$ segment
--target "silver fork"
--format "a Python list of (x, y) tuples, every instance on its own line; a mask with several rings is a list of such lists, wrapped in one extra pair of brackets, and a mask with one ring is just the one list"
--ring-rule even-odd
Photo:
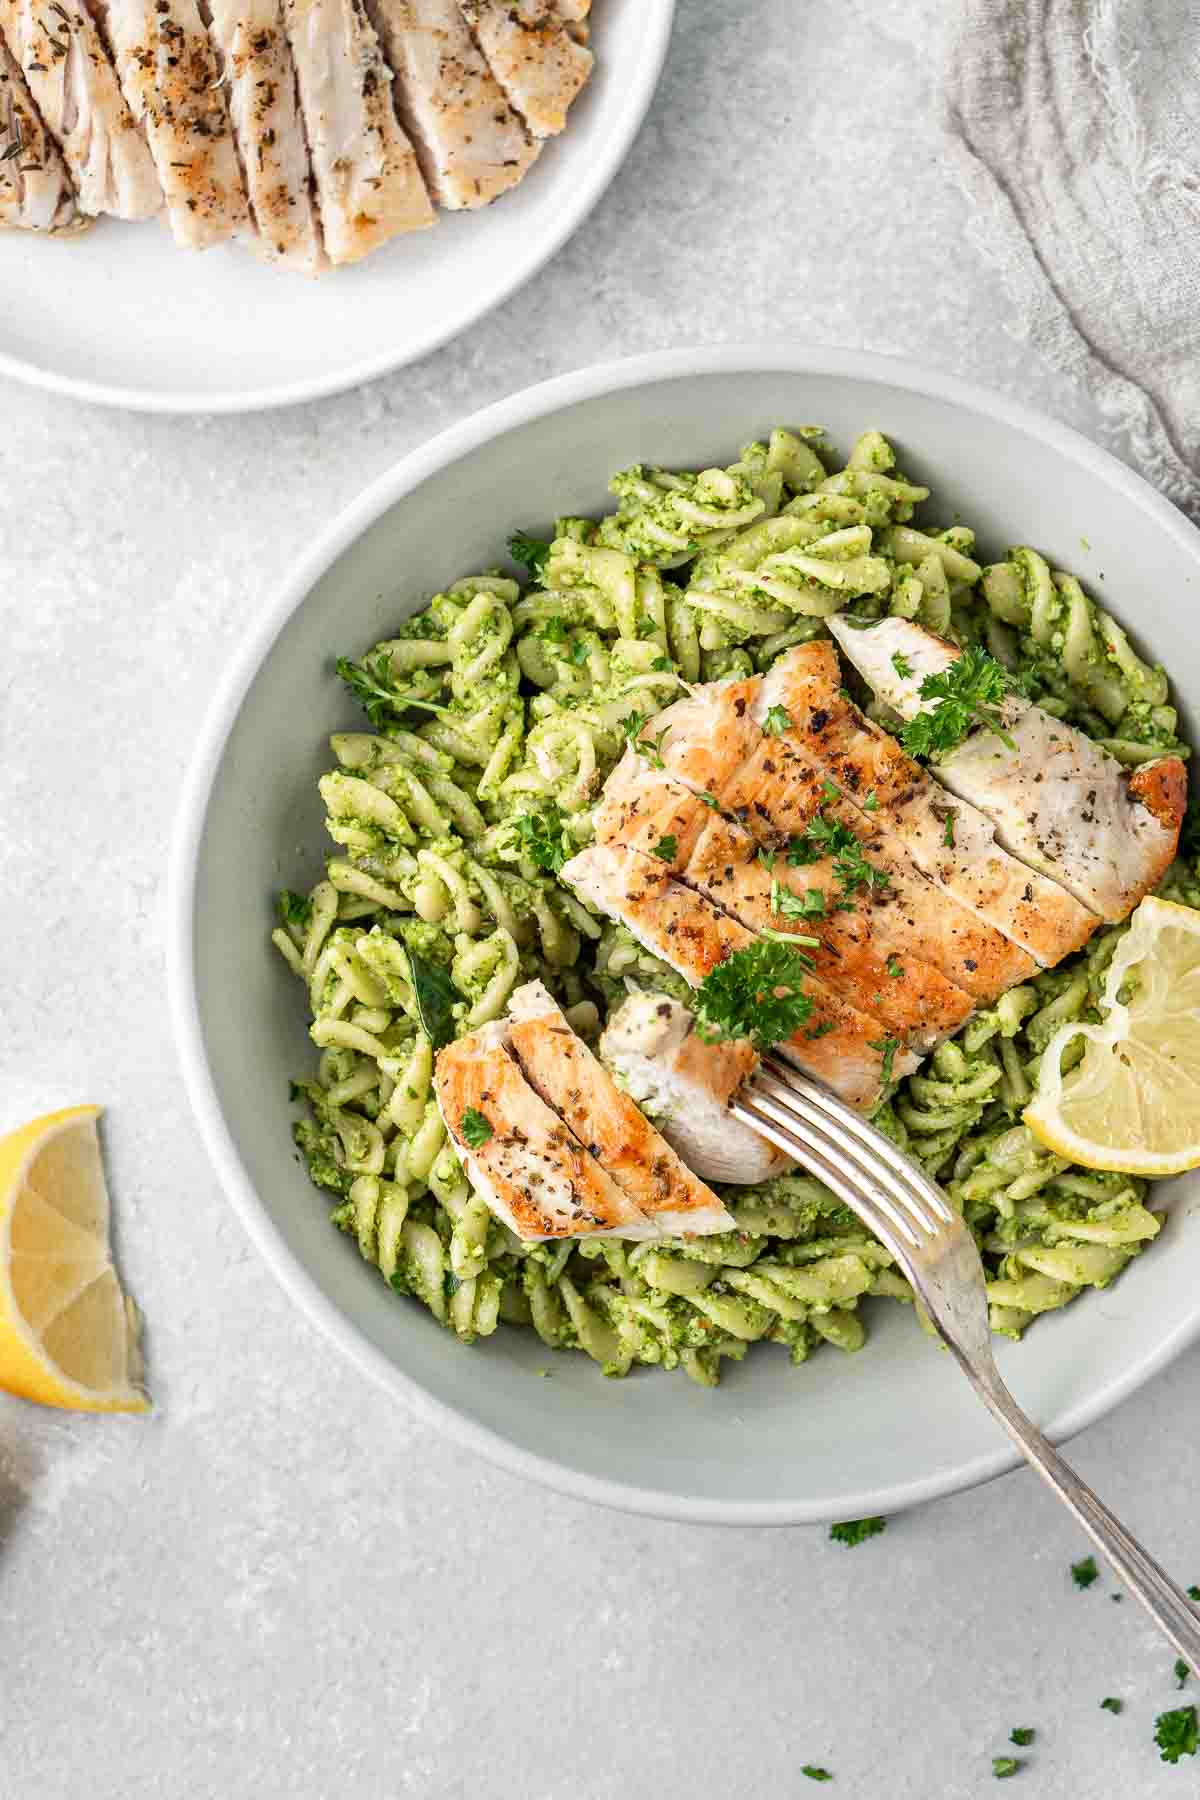
[(1033, 1468), (1050, 1486), (1192, 1670), (1200, 1674), (1200, 1617), (1185, 1595), (1087, 1486), (1016, 1404), (999, 1375), (993, 1356), (982, 1263), (971, 1233), (941, 1190), (882, 1133), (825, 1088), (769, 1054), (732, 1103), (732, 1114), (822, 1179), (849, 1206), (896, 1259), (936, 1329), (979, 1396)]

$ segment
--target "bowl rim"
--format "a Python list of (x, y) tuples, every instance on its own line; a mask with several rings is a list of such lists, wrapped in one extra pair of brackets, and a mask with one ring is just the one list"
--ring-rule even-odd
[(579, 172), (573, 197), (527, 255), (513, 256), (506, 275), (468, 313), (455, 321), (434, 325), (397, 350), (380, 351), (348, 369), (299, 378), (260, 390), (158, 392), (63, 374), (10, 352), (0, 351), (0, 374), (33, 389), (93, 404), (152, 415), (223, 416), (265, 412), (328, 398), (353, 390), (429, 356), (468, 331), (534, 278), (587, 220), (628, 156), (657, 91), (671, 38), (677, 0), (651, 0), (644, 10), (645, 44), (617, 90), (613, 125), (605, 143)]
[[(285, 624), (336, 559), (384, 514), (429, 478), (470, 452), (509, 431), (594, 398), (666, 380), (712, 375), (782, 373), (875, 381), (979, 413), (1034, 437), (1123, 495), (1200, 567), (1200, 532), (1136, 472), (1074, 430), (972, 383), (904, 358), (830, 346), (760, 341), (657, 352), (586, 367), (519, 391), (452, 426), (409, 453), (343, 508), (294, 565), (237, 650), (210, 703), (181, 789), (169, 860), (167, 894), (167, 972), (169, 1007), (185, 1085), (205, 1149), (232, 1207), (255, 1246), (292, 1300), (354, 1366), (454, 1440), (508, 1471), (579, 1499), (630, 1513), (704, 1524), (785, 1526), (896, 1512), (991, 1480), (1018, 1465), (1021, 1457), (997, 1432), (996, 1449), (947, 1471), (849, 1495), (834, 1514), (825, 1500), (728, 1501), (701, 1499), (589, 1475), (519, 1446), (437, 1399), (362, 1336), (290, 1251), (258, 1198), (221, 1111), (203, 1043), (195, 981), (192, 926), (200, 847), (211, 791), (231, 728), (254, 679)], [(1063, 1442), (1113, 1410), (1200, 1336), (1200, 1309), (1098, 1392), (1059, 1413), (1042, 1428), (1052, 1441)]]

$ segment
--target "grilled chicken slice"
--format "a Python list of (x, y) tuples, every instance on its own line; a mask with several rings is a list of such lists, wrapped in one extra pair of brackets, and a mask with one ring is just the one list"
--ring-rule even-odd
[(437, 203), (450, 209), (481, 208), (519, 183), (538, 156), (541, 145), (526, 132), (474, 40), (456, 0), (369, 0), (372, 18), (395, 77), (394, 99), (411, 138), (425, 179)]
[(241, 161), (249, 203), (258, 234), (255, 246), (265, 259), (310, 275), (326, 267), (312, 195), (311, 172), (299, 107), (295, 69), (284, 26), (281, 0), (207, 0), (211, 35), (223, 63), (229, 110)]
[(770, 707), (783, 707), (790, 721), (780, 740), (795, 744), (871, 821), (876, 831), (897, 842), (917, 867), (938, 887), (1048, 968), (1087, 942), (1100, 920), (1055, 882), (1026, 867), (996, 844), (993, 825), (974, 806), (951, 796), (845, 697), (835, 650), (827, 642), (811, 642), (789, 652), (764, 676), (755, 704), (756, 715), (765, 720)]
[(664, 1233), (709, 1234), (733, 1229), (733, 1221), (715, 1194), (698, 1179), (578, 1037), (542, 983), (534, 981), (515, 991), (509, 1001), (509, 1043), (529, 1084), (553, 1108), (631, 1200)]
[[(610, 779), (595, 817), (597, 840), (654, 855), (683, 880), (751, 930), (789, 931), (819, 939), (811, 953), (817, 974), (830, 989), (881, 1020), (884, 1026), (924, 1053), (960, 1027), (974, 1010), (972, 997), (922, 954), (918, 933), (897, 933), (906, 940), (904, 962), (898, 961), (888, 908), (881, 904), (890, 881), (887, 871), (871, 863), (871, 885), (856, 885), (850, 899), (837, 855), (819, 856), (819, 845), (806, 841), (801, 845), (818, 859), (797, 867), (788, 862), (788, 836), (772, 829), (766, 848), (747, 830), (710, 810), (698, 797), (666, 775), (650, 770), (641, 781), (626, 757)], [(818, 775), (808, 792), (806, 814), (787, 829), (798, 833), (822, 808), (822, 780)], [(930, 887), (927, 898), (934, 908), (939, 899)]]
[[(528, 1084), (508, 1046), (508, 1026), (502, 1021), (495, 1021), (445, 1047), (438, 1055), (433, 1084), (441, 1115), (475, 1189), (493, 1211), (523, 1240), (543, 1240), (602, 1234), (639, 1240), (659, 1236), (656, 1228)], [(478, 1113), (491, 1130), (481, 1143), (472, 1118), (464, 1130), (464, 1116)]]
[(715, 798), (759, 744), (763, 733), (753, 711), (762, 688), (762, 676), (727, 679), (695, 688), (688, 696), (669, 705), (642, 729), (641, 739), (655, 743), (665, 771), (701, 794)]
[(124, 219), (142, 219), (160, 211), (163, 195), (146, 142), (134, 121), (95, 22), (82, 0), (0, 0), (0, 29), (24, 73), (43, 124), (56, 141), (74, 184), (79, 208), (88, 215), (111, 214)]
[[(679, 882), (661, 860), (613, 845), (595, 846), (580, 853), (562, 869), (562, 877), (584, 900), (623, 923), (644, 946), (697, 987), (720, 962), (758, 941), (753, 934), (703, 896)], [(814, 1003), (807, 1025), (781, 1048), (795, 1063), (826, 1082), (850, 1104), (869, 1111), (881, 1100), (887, 1076), (895, 1081), (916, 1067), (920, 1059), (890, 1036), (880, 1019), (848, 1004), (813, 973), (803, 984)]]
[[(1130, 773), (1094, 740), (1022, 698), (1010, 695), (1002, 704), (1003, 726), (1014, 748), (988, 728), (978, 728), (936, 765), (940, 783), (989, 816), (1001, 846), (1062, 886), (1099, 918), (1121, 920), (1162, 878), (1175, 856), (1186, 802), (1186, 772), (1178, 757), (1161, 758)], [(962, 651), (911, 621), (889, 618), (868, 629), (856, 630), (834, 617), (829, 625), (843, 652), (881, 699), (908, 720), (935, 704), (919, 695), (924, 678), (952, 667)]]
[(21, 71), (0, 36), (0, 227), (68, 235), (87, 228), (91, 221), (77, 203), (74, 187), (61, 153), (43, 125)]
[(297, 73), (299, 93), (316, 188), (326, 255), (335, 266), (355, 262), (395, 236), (433, 224), (433, 209), (411, 144), (401, 126), (392, 100), (392, 79), (363, 0), (282, 0), (286, 27)]
[(176, 244), (201, 250), (251, 230), (249, 212), (220, 70), (196, 0), (103, 0), (103, 19), (125, 98), (134, 119), (143, 127), (166, 203), (167, 217)]
[(633, 992), (611, 1017), (599, 1042), (600, 1057), (689, 1167), (707, 1179), (747, 1184), (765, 1180), (794, 1168), (793, 1161), (729, 1113), (728, 1104), (758, 1062), (747, 1042), (707, 1043), (697, 1035), (691, 1013), (678, 1002), (657, 992)]
[[(503, 91), (535, 137), (542, 138), (562, 131), (569, 108), (591, 74), (593, 54), (569, 32), (565, 13), (542, 0), (460, 0), (460, 8)], [(578, 6), (570, 8), (571, 19), (578, 18)]]

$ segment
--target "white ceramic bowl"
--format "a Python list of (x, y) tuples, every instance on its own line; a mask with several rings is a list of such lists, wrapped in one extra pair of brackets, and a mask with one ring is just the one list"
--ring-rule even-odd
[[(316, 779), (328, 763), (325, 735), (356, 717), (330, 667), (335, 652), (359, 655), (450, 579), (497, 562), (510, 529), (604, 509), (609, 474), (635, 459), (687, 466), (728, 461), (740, 445), (777, 423), (823, 422), (843, 448), (862, 428), (879, 427), (899, 444), (904, 467), (933, 487), (939, 516), (971, 522), (988, 554), (1028, 541), (1077, 574), (1172, 668), (1178, 698), (1200, 695), (1200, 536), (1138, 477), (1074, 433), (941, 374), (862, 353), (759, 346), (662, 354), (580, 372), (513, 397), (445, 433), (374, 485), (308, 551), (254, 629), (210, 714), (183, 799), (172, 867), (170, 970), (176, 1030), (188, 1087), (210, 1153), (235, 1209), (286, 1289), (362, 1371), (497, 1462), (579, 1496), (642, 1512), (709, 1522), (791, 1524), (890, 1512), (997, 1475), (1016, 1460), (952, 1364), (893, 1302), (869, 1304), (870, 1343), (855, 1357), (825, 1349), (798, 1370), (774, 1347), (757, 1348), (710, 1393), (677, 1374), (644, 1371), (611, 1383), (581, 1356), (552, 1356), (530, 1332), (506, 1329), (470, 1349), (457, 1344), (419, 1306), (397, 1298), (336, 1231), (291, 1150), (287, 1079), (311, 1066), (302, 992), (267, 944), (275, 888), (315, 877), (325, 848)], [(1200, 1321), (1200, 1176), (1174, 1183), (1172, 1215), (1160, 1242), (1107, 1292), (1089, 1295), (998, 1352), (1017, 1398), (1061, 1440), (1133, 1392), (1194, 1336)]]
[(537, 272), (586, 218), (623, 161), (653, 97), (670, 35), (675, 0), (602, 0), (594, 23), (595, 71), (560, 137), (550, 143), (519, 189), (479, 213), (440, 214), (436, 228), (394, 242), (361, 264), (311, 280), (270, 268), (236, 247), (220, 247), (198, 256), (174, 249), (164, 227), (105, 220), (81, 238), (55, 244), (22, 232), (0, 232), (0, 373), (75, 398), (152, 412), (242, 412), (295, 403), (343, 391), (424, 356), (468, 328)]

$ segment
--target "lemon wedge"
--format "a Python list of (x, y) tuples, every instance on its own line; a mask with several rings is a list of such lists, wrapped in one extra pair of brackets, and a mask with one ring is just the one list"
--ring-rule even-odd
[(135, 1307), (123, 1294), (112, 1265), (109, 1244), (109, 1200), (102, 1167), (97, 1128), (98, 1106), (81, 1106), (46, 1115), (0, 1139), (0, 1387), (46, 1405), (98, 1412), (145, 1411), (149, 1403), (140, 1388), (139, 1322)]
[[(1150, 897), (1139, 905), (1108, 969), (1102, 1004), (1108, 1010), (1102, 1024), (1067, 1024), (1057, 1031), (1043, 1054), (1036, 1097), (1023, 1115), (1034, 1136), (1049, 1149), (1084, 1166), (1152, 1177), (1171, 1175), (1200, 1166), (1200, 911)], [(1067, 1047), (1084, 1040), (1083, 1060), (1064, 1075), (1061, 1062)]]

